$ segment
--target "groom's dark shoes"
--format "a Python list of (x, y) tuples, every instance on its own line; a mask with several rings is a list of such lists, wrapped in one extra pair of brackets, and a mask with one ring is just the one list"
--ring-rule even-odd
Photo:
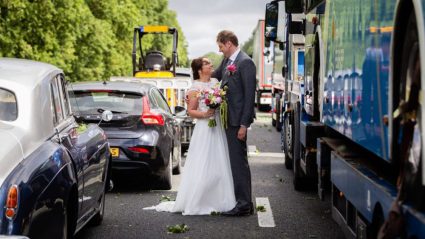
[(222, 212), (221, 215), (226, 216), (232, 217), (233, 215), (234, 217), (241, 216), (246, 216), (253, 215), (254, 213), (254, 209), (252, 204), (249, 206), (240, 208), (236, 206), (231, 210), (226, 212)]

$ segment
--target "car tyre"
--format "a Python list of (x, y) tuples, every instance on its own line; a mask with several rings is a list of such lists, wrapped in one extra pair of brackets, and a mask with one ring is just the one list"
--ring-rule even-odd
[(175, 175), (179, 175), (181, 172), (181, 166), (182, 156), (182, 152), (181, 154), (182, 149), (181, 145), (176, 149), (178, 150), (174, 150), (173, 156), (178, 158), (177, 159), (176, 158), (177, 164), (173, 169), (172, 173)]
[(170, 153), (169, 160), (168, 164), (164, 171), (163, 175), (161, 176), (160, 181), (159, 189), (162, 190), (170, 190), (172, 187), (172, 173), (173, 169), (172, 162), (172, 153)]
[(102, 195), (100, 200), (99, 209), (99, 210), (91, 220), (91, 225), (96, 226), (97, 226), (101, 225), (102, 221), (103, 221), (105, 205), (105, 190), (103, 190)]

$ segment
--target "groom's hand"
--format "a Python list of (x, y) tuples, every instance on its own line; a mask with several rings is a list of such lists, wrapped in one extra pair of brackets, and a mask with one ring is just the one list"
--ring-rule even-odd
[(237, 138), (242, 141), (246, 141), (247, 128), (245, 126), (241, 126), (239, 129), (238, 133)]

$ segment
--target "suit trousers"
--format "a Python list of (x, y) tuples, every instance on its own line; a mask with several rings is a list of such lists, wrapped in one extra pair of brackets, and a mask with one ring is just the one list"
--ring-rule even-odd
[(251, 174), (248, 162), (247, 147), (247, 141), (242, 141), (237, 138), (238, 132), (240, 127), (230, 126), (230, 124), (226, 130), (226, 135), (228, 143), (231, 167), (234, 184), (235, 195), (237, 203), (236, 207), (242, 209), (246, 209), (252, 207), (251, 178)]

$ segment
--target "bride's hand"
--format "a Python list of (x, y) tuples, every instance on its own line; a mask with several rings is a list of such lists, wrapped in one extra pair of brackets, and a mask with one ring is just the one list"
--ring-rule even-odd
[(208, 118), (214, 115), (215, 113), (215, 109), (207, 109), (209, 110), (205, 112), (205, 117)]

